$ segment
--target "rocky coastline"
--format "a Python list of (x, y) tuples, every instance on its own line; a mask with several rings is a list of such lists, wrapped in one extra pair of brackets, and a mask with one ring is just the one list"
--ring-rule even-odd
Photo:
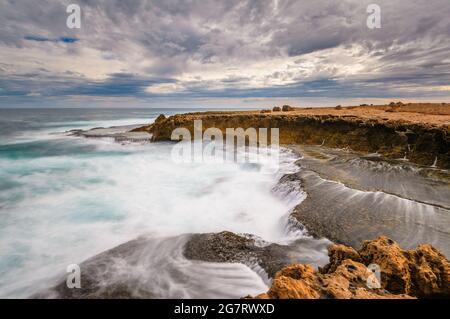
[(202, 120), (203, 130), (213, 127), (220, 129), (225, 136), (227, 128), (279, 128), (281, 144), (321, 145), (333, 148), (348, 148), (356, 151), (370, 153), (377, 153), (391, 159), (406, 158), (410, 161), (421, 165), (434, 166), (446, 169), (450, 168), (450, 105), (440, 107), (441, 114), (428, 114), (418, 113), (415, 104), (395, 107), (390, 106), (323, 108), (316, 109), (306, 108), (288, 108), (284, 111), (278, 111), (203, 112), (179, 114), (168, 117), (159, 116), (153, 124), (134, 129), (135, 132), (151, 132), (153, 141), (164, 141), (171, 140), (172, 131), (177, 128), (187, 128), (193, 137), (193, 120)]
[[(329, 262), (320, 267), (315, 267), (310, 264), (292, 263), (289, 259), (290, 251), (279, 245), (271, 244), (263, 247), (256, 245), (254, 239), (228, 232), (211, 234), (197, 234), (187, 235), (183, 250), (184, 256), (189, 260), (218, 263), (242, 263), (252, 266), (259, 265), (268, 275), (267, 280), (271, 283), (268, 291), (255, 296), (241, 296), (245, 298), (270, 299), (375, 299), (450, 298), (450, 262), (438, 250), (427, 244), (419, 245), (415, 250), (404, 250), (394, 241), (384, 236), (363, 242), (361, 249), (357, 250), (344, 245), (334, 244), (328, 246)], [(80, 290), (67, 288), (65, 279), (53, 287), (35, 295), (31, 298), (47, 298), (82, 299), (158, 298), (157, 294), (153, 293), (152, 287), (142, 283), (140, 277), (133, 277), (133, 273), (125, 275), (121, 272), (117, 272), (118, 264), (121, 268), (127, 266), (137, 266), (135, 257), (145, 254), (146, 247), (152, 244), (152, 239), (141, 237), (100, 254), (84, 262), (79, 266), (84, 269), (83, 286)], [(379, 278), (372, 272), (371, 265), (379, 266)], [(157, 272), (148, 276), (158, 276)]]

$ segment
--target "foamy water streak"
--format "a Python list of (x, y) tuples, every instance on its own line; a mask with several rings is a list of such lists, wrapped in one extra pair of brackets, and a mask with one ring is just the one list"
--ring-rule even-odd
[[(186, 259), (183, 254), (184, 245), (191, 235), (182, 235), (173, 237), (141, 237), (135, 240), (128, 242), (91, 259), (81, 265), (85, 273), (84, 284), (87, 289), (89, 296), (120, 296), (130, 298), (239, 298), (248, 294), (256, 294), (268, 289), (261, 276), (252, 269), (242, 264), (220, 263), (210, 263)], [(63, 297), (54, 291), (50, 290), (39, 297), (58, 298)], [(84, 298), (84, 295), (80, 295), (76, 298)], [(78, 292), (83, 293), (83, 289)]]
[[(286, 215), (293, 203), (276, 196), (272, 190), (281, 174), (265, 174), (259, 169), (242, 164), (230, 162), (219, 164), (192, 163), (174, 164), (170, 159), (171, 143), (119, 145), (110, 140), (78, 138), (52, 134), (46, 130), (27, 146), (15, 145), (11, 152), (16, 155), (1, 157), (0, 162), (2, 180), (5, 186), (0, 193), (1, 216), (0, 233), (0, 297), (26, 297), (49, 286), (65, 269), (68, 264), (79, 263), (96, 254), (135, 238), (142, 234), (165, 237), (189, 233), (215, 232), (227, 230), (239, 233), (252, 233), (270, 242), (287, 242), (292, 234), (286, 234)], [(228, 269), (225, 278), (244, 276), (252, 282), (255, 274), (243, 265), (217, 265), (216, 268)], [(282, 170), (287, 171), (294, 169), (294, 154), (282, 149), (280, 156)], [(166, 297), (185, 296), (182, 291)], [(237, 293), (244, 295), (246, 283), (242, 291), (235, 287)], [(254, 285), (248, 289), (248, 293), (254, 292)], [(159, 251), (162, 256), (172, 253)], [(195, 265), (199, 269), (211, 267)], [(269, 158), (264, 165), (271, 165)], [(256, 281), (256, 288), (263, 287)], [(37, 151), (30, 151), (30, 147), (35, 147)]]

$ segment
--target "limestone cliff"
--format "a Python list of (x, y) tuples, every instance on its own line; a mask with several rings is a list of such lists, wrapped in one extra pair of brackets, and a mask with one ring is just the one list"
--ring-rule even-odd
[(309, 113), (293, 111), (295, 112), (273, 112), (269, 113), (251, 112), (211, 112), (180, 114), (168, 117), (160, 116), (154, 124), (136, 129), (136, 131), (147, 131), (153, 134), (152, 141), (170, 140), (173, 129), (183, 127), (189, 130), (193, 136), (193, 126), (194, 120), (202, 120), (203, 131), (211, 127), (219, 128), (225, 136), (225, 128), (279, 128), (280, 144), (298, 144), (321, 145), (336, 148), (344, 148), (348, 147), (355, 151), (374, 153), (377, 152), (389, 158), (402, 158), (406, 156), (412, 162), (429, 166), (434, 164), (442, 168), (450, 168), (450, 126), (446, 124), (404, 120), (396, 114), (394, 118), (367, 117), (355, 115), (344, 110), (342, 114)]

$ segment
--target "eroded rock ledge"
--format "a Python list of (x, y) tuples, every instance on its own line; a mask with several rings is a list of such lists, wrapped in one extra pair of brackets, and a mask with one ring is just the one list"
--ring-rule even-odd
[(260, 266), (271, 279), (276, 273), (284, 267), (295, 262), (304, 262), (315, 266), (316, 267), (325, 264), (327, 260), (326, 255), (326, 248), (330, 242), (326, 240), (315, 240), (311, 238), (305, 238), (299, 239), (289, 245), (283, 245), (272, 243), (258, 242), (259, 239), (250, 235), (243, 236), (228, 231), (224, 231), (219, 233), (213, 233), (193, 234), (184, 247), (184, 256), (189, 259), (211, 262), (241, 263), (251, 267), (256, 266)]
[(401, 158), (405, 156), (412, 162), (429, 166), (433, 164), (443, 168), (450, 168), (450, 142), (449, 125), (440, 125), (433, 123), (421, 122), (413, 122), (399, 118), (392, 119), (388, 117), (384, 118), (377, 117), (370, 118), (347, 114), (344, 109), (342, 114), (306, 114), (300, 111), (263, 113), (255, 112), (211, 112), (178, 114), (167, 118), (163, 116), (158, 117), (154, 124), (135, 129), (134, 131), (145, 131), (153, 134), (152, 141), (159, 141), (170, 140), (172, 132), (175, 128), (187, 127), (193, 137), (193, 126), (194, 120), (202, 120), (203, 130), (212, 127), (220, 129), (225, 136), (225, 128), (279, 128), (281, 144), (292, 144), (323, 145), (328, 147), (343, 148), (348, 147), (356, 151), (373, 153), (377, 152), (389, 158)]
[[(361, 249), (357, 251), (352, 248), (342, 245), (333, 245), (329, 247), (330, 263), (316, 272), (312, 266), (301, 264), (294, 264), (286, 267), (277, 273), (268, 292), (256, 296), (256, 298), (295, 299), (302, 298), (315, 299), (319, 298), (356, 299), (389, 298), (450, 298), (450, 263), (442, 254), (431, 246), (426, 244), (418, 246), (416, 250), (403, 250), (393, 241), (386, 237), (382, 236), (374, 240), (364, 242)], [(367, 284), (367, 279), (374, 274), (367, 269), (368, 264), (378, 264), (381, 270), (381, 288), (371, 289)]]

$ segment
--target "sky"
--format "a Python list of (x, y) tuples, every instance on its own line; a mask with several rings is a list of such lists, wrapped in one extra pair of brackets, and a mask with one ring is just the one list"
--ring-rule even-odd
[[(40, 0), (0, 0), (0, 107), (264, 107), (288, 103), (297, 106), (307, 106), (388, 102), (392, 100), (450, 102), (450, 0), (243, 0), (148, 0)], [(69, 13), (65, 12), (70, 3), (78, 4), (81, 10), (81, 28), (70, 29), (66, 23)], [(380, 7), (381, 28), (369, 28), (367, 6), (373, 3)]]

